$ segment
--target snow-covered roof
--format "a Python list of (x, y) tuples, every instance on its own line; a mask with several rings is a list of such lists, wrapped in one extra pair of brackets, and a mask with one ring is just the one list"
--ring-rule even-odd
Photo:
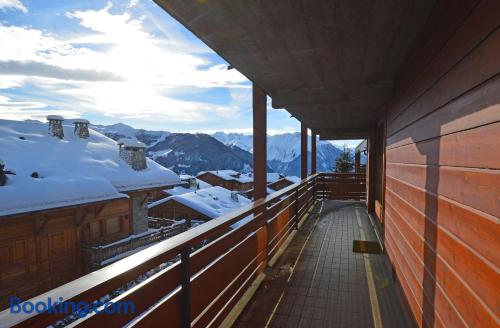
[[(89, 139), (82, 139), (74, 135), (72, 125), (64, 125), (64, 139), (56, 138), (48, 134), (48, 124), (32, 121), (20, 121), (0, 120), (0, 157), (5, 161), (6, 169), (14, 171), (17, 175), (9, 175), (6, 186), (0, 187), (0, 216), (16, 214), (34, 211), (126, 197), (122, 192), (144, 189), (157, 188), (180, 183), (179, 176), (151, 160), (147, 158), (147, 169), (135, 171), (119, 157), (119, 147), (115, 141), (91, 129)], [(40, 178), (31, 178), (32, 172), (37, 172)]]
[(57, 120), (62, 121), (65, 119), (61, 116), (57, 115), (49, 115), (45, 118), (47, 118), (47, 120)]
[(126, 147), (147, 148), (147, 145), (140, 141), (135, 138), (121, 138), (116, 142), (119, 144), (121, 144)]
[(293, 183), (297, 183), (301, 182), (301, 178), (296, 176), (286, 176), (283, 178)]
[(194, 187), (176, 186), (174, 188), (163, 190), (166, 192), (171, 195), (179, 195), (195, 191), (212, 187), (213, 186), (201, 180), (197, 179), (196, 178), (197, 183), (197, 187), (195, 189)]
[(231, 180), (237, 181), (241, 183), (252, 183), (254, 178), (249, 175), (232, 170), (217, 170), (215, 171), (203, 171), (198, 173), (198, 177), (199, 176), (206, 173), (210, 173), (221, 178), (221, 179), (230, 181)]
[(171, 196), (152, 203), (147, 207), (152, 208), (170, 201), (176, 201), (212, 219), (214, 219), (228, 212), (245, 205), (251, 203), (251, 200), (239, 194), (236, 201), (231, 198), (231, 191), (219, 186), (212, 187), (178, 195)]
[(74, 124), (77, 123), (85, 124), (89, 124), (89, 121), (85, 119), (73, 119), (72, 121)]
[(267, 173), (267, 183), (272, 183), (277, 181), (282, 178), (282, 175), (278, 173), (274, 173), (274, 172), (272, 173)]

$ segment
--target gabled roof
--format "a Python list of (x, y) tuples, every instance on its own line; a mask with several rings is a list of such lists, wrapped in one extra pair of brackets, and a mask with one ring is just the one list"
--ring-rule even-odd
[[(90, 136), (87, 140), (74, 135), (74, 129), (71, 120), (64, 124), (64, 140), (48, 135), (48, 124), (35, 121), (20, 121), (0, 120), (0, 157), (5, 163), (7, 169), (14, 171), (17, 175), (9, 175), (6, 186), (0, 187), (0, 216), (10, 215), (53, 208), (63, 207), (125, 197), (122, 192), (163, 187), (180, 183), (179, 176), (151, 160), (147, 158), (147, 169), (135, 171), (119, 157), (119, 148), (116, 142), (89, 128)], [(41, 178), (30, 177), (36, 171)]]
[(237, 200), (233, 200), (231, 197), (232, 192), (224, 188), (217, 186), (198, 190), (195, 192), (190, 192), (165, 198), (152, 203), (148, 206), (150, 209), (166, 203), (170, 201), (175, 201), (184, 205), (212, 219), (214, 219), (224, 214), (242, 206), (249, 204), (251, 200), (238, 194)]
[(209, 173), (227, 181), (236, 181), (240, 183), (251, 183), (253, 182), (253, 178), (249, 175), (232, 170), (217, 170), (213, 171), (203, 171), (198, 173), (198, 177), (206, 173)]

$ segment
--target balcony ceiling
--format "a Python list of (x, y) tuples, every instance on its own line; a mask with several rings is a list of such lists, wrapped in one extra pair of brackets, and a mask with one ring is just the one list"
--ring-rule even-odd
[(273, 108), (285, 108), (307, 126), (317, 131), (323, 139), (357, 138), (366, 136), (369, 127), (382, 113), (391, 97), (395, 76), (412, 43), (434, 4), (434, 0), (386, 0), (382, 1), (322, 0), (243, 0), (239, 1), (231, 0), (154, 0), (165, 10), (184, 25), (235, 68), (266, 91), (272, 98)]

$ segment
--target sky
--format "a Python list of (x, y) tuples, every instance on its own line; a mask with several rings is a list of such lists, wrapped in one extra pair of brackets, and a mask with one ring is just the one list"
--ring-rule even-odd
[[(252, 122), (251, 99), (251, 83), (235, 69), (227, 70), (228, 64), (195, 36), (150, 0), (88, 0), (84, 1), (54, 0), (0, 0), (0, 118), (17, 120), (36, 119), (43, 121), (48, 114), (57, 114), (69, 118), (83, 117), (95, 124), (112, 124), (120, 122), (139, 128), (177, 132), (213, 132), (217, 131), (251, 133)], [(268, 101), (268, 133), (272, 134), (301, 131), (299, 122), (283, 109), (273, 109)], [(336, 141), (334, 144), (356, 146), (357, 141)]]

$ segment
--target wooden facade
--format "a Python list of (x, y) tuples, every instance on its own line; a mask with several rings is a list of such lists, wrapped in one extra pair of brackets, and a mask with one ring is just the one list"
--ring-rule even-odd
[(500, 1), (488, 1), (440, 1), (416, 41), (399, 74), (395, 88), (396, 93), (385, 119), (386, 123), (384, 228), (386, 249), (416, 320), (420, 326), (450, 327), (498, 327), (500, 247), (500, 173), (500, 29)]
[(79, 206), (68, 208), (54, 209), (4, 217), (0, 218), (0, 308), (5, 308), (8, 304), (8, 296), (14, 296), (24, 299), (37, 295), (77, 278), (86, 273), (86, 262), (82, 255), (82, 245), (95, 245), (109, 242), (123, 238), (131, 233), (130, 207), (128, 198), (110, 201)]
[(253, 188), (253, 182), (243, 183), (236, 180), (227, 180), (220, 177), (210, 172), (206, 172), (196, 177), (199, 179), (213, 186), (220, 186), (226, 189), (233, 191), (246, 191)]
[(206, 221), (211, 220), (211, 218), (185, 205), (180, 203), (172, 199), (157, 205), (149, 209), (148, 214), (151, 217), (157, 218), (161, 218), (173, 220), (179, 220), (183, 219), (190, 220), (202, 220)]
[(287, 187), (295, 183), (285, 178), (283, 178), (273, 183), (271, 183), (267, 186), (270, 188), (277, 191)]

